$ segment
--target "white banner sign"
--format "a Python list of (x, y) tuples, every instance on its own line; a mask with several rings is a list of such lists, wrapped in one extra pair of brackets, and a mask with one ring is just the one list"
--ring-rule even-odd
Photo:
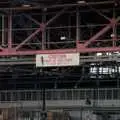
[(73, 53), (69, 54), (68, 52), (68, 54), (64, 53), (65, 54), (40, 54), (36, 55), (36, 67), (47, 67), (62, 66), (74, 66), (79, 65), (79, 61), (80, 57), (79, 59), (79, 53)]

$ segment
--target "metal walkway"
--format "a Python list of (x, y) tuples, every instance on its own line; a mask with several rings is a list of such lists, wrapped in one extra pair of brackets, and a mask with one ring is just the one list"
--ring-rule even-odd
[[(54, 107), (58, 108), (62, 107), (67, 108), (76, 107), (74, 108), (81, 107), (102, 107), (120, 107), (120, 89), (115, 88), (111, 88), (107, 89), (108, 88), (104, 89), (54, 89), (46, 90), (46, 94), (45, 92), (46, 97), (46, 101), (47, 107), (54, 108)], [(0, 91), (0, 108), (21, 107), (41, 107), (42, 105), (42, 91), (40, 90), (18, 90), (16, 91)], [(87, 104), (86, 101), (88, 99), (90, 100), (90, 104)]]

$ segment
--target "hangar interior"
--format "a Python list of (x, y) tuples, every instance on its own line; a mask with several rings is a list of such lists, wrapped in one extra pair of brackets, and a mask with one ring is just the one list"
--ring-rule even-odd
[[(118, 0), (70, 0), (68, 1), (60, 0), (0, 0), (0, 120), (74, 120), (120, 120), (120, 40), (120, 1)], [(67, 55), (69, 59), (65, 59)], [(71, 58), (74, 62), (70, 62)]]

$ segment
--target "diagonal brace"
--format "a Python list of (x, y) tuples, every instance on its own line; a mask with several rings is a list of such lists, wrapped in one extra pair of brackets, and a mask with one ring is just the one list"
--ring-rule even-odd
[(33, 37), (39, 32), (41, 31), (45, 31), (44, 30), (47, 24), (48, 26), (50, 24), (62, 14), (64, 13), (67, 8), (65, 8), (61, 11), (57, 14), (57, 15), (50, 19), (47, 23), (43, 25), (36, 20), (34, 19), (30, 16), (25, 16), (27, 17), (31, 20), (33, 21), (37, 24), (41, 26), (41, 27), (29, 36), (21, 43), (17, 46), (16, 45), (15, 50), (18, 50), (20, 48)]
[(120, 16), (119, 16), (116, 21), (117, 22), (119, 22), (120, 20)]
[(85, 47), (89, 45), (90, 43), (95, 41), (97, 39), (102, 35), (108, 31), (108, 30), (112, 28), (113, 24), (119, 22), (120, 21), (120, 17), (119, 16), (116, 20), (112, 19), (114, 20), (111, 20), (111, 22), (103, 28), (96, 34), (94, 36), (84, 43), (84, 45)]
[(89, 6), (91, 9), (99, 15), (105, 18), (106, 20), (110, 21), (111, 19), (107, 16), (105, 15), (101, 12), (91, 6)]
[(17, 46), (16, 45), (15, 50), (18, 50), (20, 48), (27, 42), (32, 38), (38, 33), (41, 31), (41, 28), (38, 29), (29, 36), (22, 42)]
[[(62, 10), (54, 16), (54, 17), (47, 21), (46, 26), (50, 24), (55, 20), (67, 10), (69, 8), (65, 8)], [(25, 17), (31, 20), (38, 25), (42, 24), (41, 23), (35, 19), (28, 15), (24, 14), (23, 14)]]
[(47, 20), (46, 26), (50, 25), (51, 23), (64, 13), (68, 8), (69, 7), (65, 8), (59, 12), (52, 18), (48, 21)]
[(0, 45), (0, 50), (4, 50), (5, 49), (1, 46)]
[(103, 28), (96, 34), (87, 41), (84, 43), (84, 45), (85, 47), (89, 45), (90, 43), (95, 41), (97, 39), (102, 35), (108, 31), (110, 28), (111, 30), (112, 24), (111, 23), (107, 25)]
[(42, 24), (41, 23), (35, 19), (33, 18), (29, 15), (23, 14), (25, 17), (31, 20), (38, 25)]

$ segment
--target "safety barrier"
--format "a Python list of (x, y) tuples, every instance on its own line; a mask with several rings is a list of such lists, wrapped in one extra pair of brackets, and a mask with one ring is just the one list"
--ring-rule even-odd
[[(101, 89), (97, 88), (99, 89), (50, 89), (45, 91), (46, 100), (83, 100), (87, 98), (90, 98), (92, 100), (119, 100), (120, 98), (120, 89), (118, 88), (99, 88)], [(42, 91), (40, 90), (17, 90), (15, 91), (0, 91), (0, 99), (1, 103), (3, 100), (4, 102), (11, 101), (37, 101), (42, 100)]]

